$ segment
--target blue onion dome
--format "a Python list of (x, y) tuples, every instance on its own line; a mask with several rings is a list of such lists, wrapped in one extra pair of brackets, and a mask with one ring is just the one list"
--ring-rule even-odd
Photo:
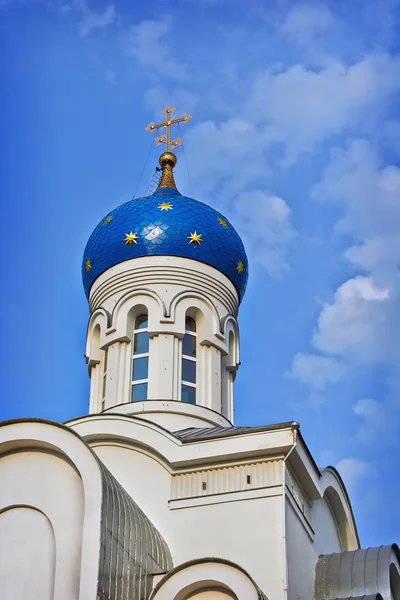
[(85, 248), (82, 268), (83, 282), (87, 297), (94, 281), (108, 269), (124, 261), (145, 256), (175, 256), (195, 260), (209, 265), (226, 275), (236, 288), (241, 301), (245, 292), (248, 276), (248, 262), (244, 247), (241, 239), (226, 217), (206, 204), (180, 194), (175, 185), (173, 174), (176, 158), (171, 152), (165, 152), (160, 158), (162, 173), (157, 189), (152, 195), (131, 200), (114, 209), (102, 219), (91, 235)]

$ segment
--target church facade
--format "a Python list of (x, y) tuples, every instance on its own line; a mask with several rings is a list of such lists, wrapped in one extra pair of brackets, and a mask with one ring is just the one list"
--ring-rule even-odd
[(318, 469), (296, 422), (242, 428), (233, 425), (233, 383), (240, 364), (238, 312), (246, 287), (249, 266), (242, 241), (226, 217), (205, 204), (179, 194), (174, 181), (175, 155), (170, 151), (180, 140), (171, 141), (172, 109), (167, 108), (165, 122), (148, 126), (149, 132), (165, 126), (165, 135), (157, 139), (168, 146), (160, 158), (161, 174), (155, 193), (115, 208), (97, 225), (88, 242), (83, 257), (83, 281), (91, 312), (87, 332), (86, 356), (91, 380), (89, 414), (61, 424), (35, 418), (0, 422), (0, 599), (25, 600), (333, 600), (341, 599), (400, 600), (400, 553), (397, 545), (361, 549), (349, 497), (339, 473), (332, 467)]

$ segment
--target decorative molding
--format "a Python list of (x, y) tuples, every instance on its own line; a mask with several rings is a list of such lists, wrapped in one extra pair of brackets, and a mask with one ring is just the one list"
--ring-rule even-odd
[(198, 292), (206, 295), (208, 299), (213, 298), (224, 306), (229, 313), (236, 315), (239, 303), (237, 291), (229, 279), (212, 267), (192, 260), (175, 257), (144, 257), (126, 261), (107, 270), (94, 282), (90, 294), (89, 303), (91, 313), (103, 305), (106, 300), (113, 296), (159, 285), (165, 286), (166, 282), (170, 286), (176, 285), (186, 290), (192, 288)]
[(187, 498), (206, 496), (225, 493), (264, 488), (282, 485), (282, 463), (279, 459), (270, 461), (254, 462), (245, 464), (207, 469), (193, 471), (181, 474), (174, 474), (172, 478), (171, 500)]
[(169, 506), (170, 510), (174, 510), (225, 503), (243, 501), (248, 501), (254, 499), (266, 498), (282, 496), (282, 485), (246, 490), (235, 492), (228, 492), (217, 494), (172, 500), (169, 501)]

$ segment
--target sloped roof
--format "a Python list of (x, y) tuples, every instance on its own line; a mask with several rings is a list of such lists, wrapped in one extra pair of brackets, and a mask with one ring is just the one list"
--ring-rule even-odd
[(299, 423), (292, 421), (278, 424), (251, 427), (247, 426), (237, 427), (232, 426), (228, 427), (215, 427), (201, 428), (191, 427), (173, 432), (173, 434), (183, 442), (189, 442), (200, 441), (223, 438), (227, 437), (257, 433), (279, 429), (297, 428)]

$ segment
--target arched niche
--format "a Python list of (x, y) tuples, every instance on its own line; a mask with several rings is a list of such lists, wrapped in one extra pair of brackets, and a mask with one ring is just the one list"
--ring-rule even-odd
[(191, 561), (178, 566), (169, 573), (158, 583), (150, 596), (150, 600), (233, 600), (243, 600), (268, 600), (245, 570), (230, 561), (209, 558)]
[[(336, 531), (340, 546), (340, 550), (355, 550), (359, 548), (360, 544), (351, 506), (347, 491), (338, 471), (334, 467), (330, 466), (323, 470), (320, 482), (321, 484), (321, 500), (316, 500), (313, 504), (312, 515), (316, 514), (317, 505), (324, 505), (330, 516)], [(328, 553), (335, 550), (326, 549), (323, 547), (319, 549), (319, 553)], [(316, 528), (316, 539), (318, 536), (318, 532)], [(313, 525), (317, 525), (314, 521), (313, 516)]]
[[(21, 504), (39, 509), (51, 521), (55, 536), (58, 559), (55, 572), (55, 600), (66, 600), (72, 597), (82, 600), (96, 595), (99, 558), (102, 485), (101, 475), (96, 457), (83, 440), (65, 426), (42, 420), (33, 420), (28, 421), (18, 420), (0, 424), (0, 462), (2, 466), (2, 480), (0, 510)], [(73, 575), (66, 581), (66, 571)], [(49, 556), (49, 546), (45, 551)], [(61, 489), (64, 484), (65, 492)]]
[(90, 385), (89, 411), (91, 414), (100, 412), (103, 407), (103, 400), (105, 396), (107, 367), (107, 350), (101, 349), (101, 325), (97, 322), (91, 332), (90, 341), (88, 338), (87, 351), (89, 354), (85, 357), (87, 358), (89, 375), (91, 380)]
[(199, 339), (200, 343), (207, 341), (216, 341), (215, 336), (220, 336), (219, 325), (220, 317), (216, 307), (206, 296), (194, 291), (186, 291), (180, 293), (172, 300), (170, 310), (171, 319), (175, 324), (176, 333), (183, 335), (185, 330), (185, 317), (188, 315), (195, 319), (198, 327)]
[(184, 590), (183, 590), (177, 595), (175, 600), (239, 600), (236, 594), (233, 593), (232, 590), (216, 581), (208, 581), (206, 580), (190, 585)]
[(240, 352), (239, 333), (239, 329), (238, 324), (236, 318), (232, 315), (227, 315), (223, 322), (223, 331), (225, 340), (227, 345), (227, 349), (229, 356), (229, 366), (237, 368), (240, 362)]
[(158, 332), (163, 313), (163, 304), (158, 295), (154, 291), (140, 289), (126, 294), (121, 298), (113, 310), (112, 321), (112, 327), (110, 333), (110, 341), (116, 339), (124, 339), (131, 342), (134, 323), (135, 319), (144, 312), (148, 314), (149, 326), (149, 332)]
[(56, 547), (54, 531), (51, 523), (44, 513), (31, 506), (21, 505), (8, 508), (0, 513), (0, 597), (16, 600), (54, 600), (54, 593), (56, 558)]
[(87, 327), (86, 346), (85, 354), (88, 364), (92, 361), (100, 361), (100, 348), (105, 344), (105, 335), (108, 327), (110, 315), (103, 309), (101, 308), (95, 311), (91, 316)]
[(352, 544), (352, 538), (349, 523), (340, 497), (336, 490), (331, 485), (325, 490), (323, 498), (326, 503), (327, 504), (335, 524), (340, 544), (342, 550), (348, 550), (353, 549)]

